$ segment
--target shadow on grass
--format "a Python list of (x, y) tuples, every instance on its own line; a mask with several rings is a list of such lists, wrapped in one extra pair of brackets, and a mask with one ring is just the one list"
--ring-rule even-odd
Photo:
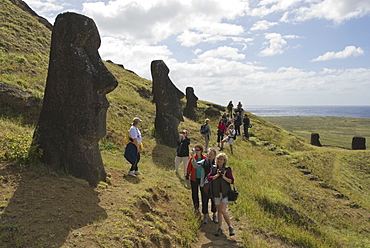
[(164, 169), (170, 170), (174, 170), (174, 162), (176, 154), (176, 148), (172, 148), (164, 145), (158, 144), (157, 143), (152, 152), (152, 156), (153, 162), (157, 167)]
[(33, 171), (21, 172), (9, 167), (0, 169), (0, 176), (6, 179), (3, 183), (3, 188), (16, 189), (0, 216), (0, 247), (61, 247), (65, 242), (67, 237), (72, 230), (77, 229), (90, 224), (96, 221), (107, 219), (107, 214), (104, 209), (98, 205), (100, 201), (97, 192), (84, 181), (72, 178), (64, 178), (49, 174), (41, 175)]

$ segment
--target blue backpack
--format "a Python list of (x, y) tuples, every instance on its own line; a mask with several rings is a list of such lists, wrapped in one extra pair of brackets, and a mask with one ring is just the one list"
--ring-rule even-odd
[(202, 134), (206, 134), (208, 132), (206, 128), (206, 124), (202, 124), (204, 125), (201, 125), (200, 132)]

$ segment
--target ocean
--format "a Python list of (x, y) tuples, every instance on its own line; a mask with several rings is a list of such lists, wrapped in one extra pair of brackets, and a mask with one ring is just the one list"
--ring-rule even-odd
[(242, 106), (245, 110), (251, 113), (261, 117), (271, 117), (294, 116), (303, 116), (308, 117), (312, 116), (321, 117), (342, 117), (365, 118), (370, 118), (370, 106), (282, 106), (278, 105), (274, 106), (269, 106)]

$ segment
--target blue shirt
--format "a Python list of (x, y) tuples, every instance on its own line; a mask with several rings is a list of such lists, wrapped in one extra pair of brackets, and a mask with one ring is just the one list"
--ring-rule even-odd
[[(196, 170), (196, 178), (201, 178), (202, 171), (202, 167), (198, 168)], [(197, 161), (201, 161), (203, 159), (199, 158), (198, 159)]]

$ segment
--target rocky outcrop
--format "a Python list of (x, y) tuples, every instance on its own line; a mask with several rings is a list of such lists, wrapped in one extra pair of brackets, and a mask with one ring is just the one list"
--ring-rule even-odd
[(358, 137), (356, 136), (352, 138), (352, 150), (366, 150), (366, 141), (365, 137)]
[(106, 114), (109, 104), (106, 95), (117, 87), (118, 83), (114, 76), (108, 70), (103, 63), (98, 52), (101, 41), (97, 28), (93, 20), (85, 16), (73, 13), (64, 13), (57, 16), (52, 35), (50, 57), (48, 73), (43, 104), (38, 123), (35, 131), (33, 144), (43, 151), (41, 161), (53, 169), (66, 171), (76, 177), (86, 179), (92, 186), (106, 179), (106, 173), (103, 165), (98, 142), (106, 133)]
[(226, 110), (226, 108), (220, 105), (216, 104), (207, 103), (206, 105), (212, 107), (213, 107), (219, 110), (220, 111), (225, 112)]
[(15, 5), (22, 9), (23, 11), (27, 12), (33, 16), (41, 23), (51, 31), (53, 27), (52, 24), (49, 23), (48, 20), (43, 17), (40, 16), (27, 5), (24, 1), (20, 0), (10, 0), (10, 2), (11, 2)]
[(322, 146), (319, 140), (320, 138), (319, 134), (317, 133), (311, 133), (311, 145), (317, 146), (321, 147)]
[(186, 98), (187, 100), (186, 105), (183, 111), (183, 115), (188, 118), (194, 121), (197, 121), (196, 111), (198, 98), (194, 93), (194, 89), (191, 87), (187, 87), (186, 90)]
[(219, 116), (220, 116), (220, 112), (219, 109), (216, 108), (212, 106), (210, 107), (208, 107), (205, 111), (206, 116), (212, 117)]
[(39, 115), (41, 107), (41, 99), (37, 98), (30, 92), (23, 89), (19, 87), (0, 82), (0, 105), (2, 110), (9, 109), (16, 115), (22, 115), (25, 122), (29, 124), (37, 124), (37, 119)]
[(177, 147), (179, 121), (183, 121), (183, 118), (181, 100), (184, 96), (184, 93), (179, 90), (172, 82), (169, 77), (169, 69), (162, 60), (156, 60), (151, 62), (151, 71), (153, 82), (152, 92), (153, 94), (153, 101), (156, 105), (155, 132), (157, 142), (173, 147)]

